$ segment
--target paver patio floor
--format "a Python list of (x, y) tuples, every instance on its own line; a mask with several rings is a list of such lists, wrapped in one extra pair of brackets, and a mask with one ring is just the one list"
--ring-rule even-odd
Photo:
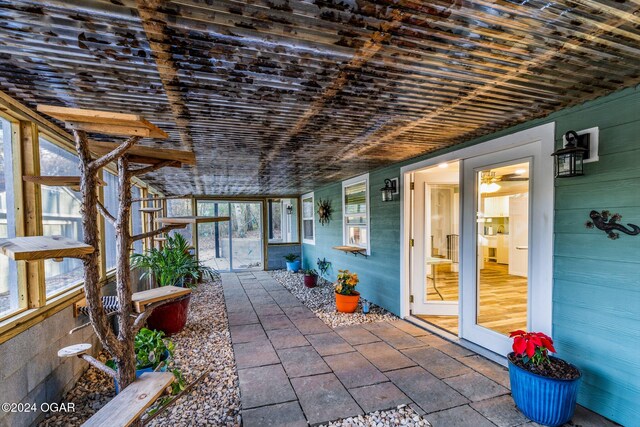
[[(501, 427), (538, 426), (524, 417), (515, 407), (509, 393), (508, 371), (500, 365), (405, 321), (382, 322), (340, 327), (333, 330), (266, 272), (223, 273), (223, 286), (240, 385), (243, 425), (247, 427), (315, 425), (407, 404), (423, 416), (435, 427), (496, 426)], [(615, 425), (579, 406), (572, 422), (583, 427)]]

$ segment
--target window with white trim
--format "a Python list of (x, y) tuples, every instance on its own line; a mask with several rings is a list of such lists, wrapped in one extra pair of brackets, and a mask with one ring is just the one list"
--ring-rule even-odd
[(342, 198), (343, 202), (343, 244), (347, 246), (355, 246), (363, 248), (369, 253), (370, 249), (368, 184), (369, 178), (368, 173), (343, 182), (342, 186), (343, 190)]
[(310, 244), (315, 244), (315, 231), (314, 208), (315, 206), (314, 201), (314, 197), (313, 193), (308, 193), (310, 194), (303, 195), (301, 199), (302, 201), (302, 225), (303, 243)]

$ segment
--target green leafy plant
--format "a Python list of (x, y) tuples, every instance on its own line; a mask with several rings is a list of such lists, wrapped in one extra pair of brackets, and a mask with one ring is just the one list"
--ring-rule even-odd
[(299, 255), (298, 255), (294, 253), (291, 253), (283, 257), (288, 262), (294, 262), (300, 258)]
[(322, 259), (318, 258), (317, 263), (318, 269), (320, 270), (320, 274), (321, 276), (325, 276), (331, 266), (331, 262), (326, 260), (326, 258)]
[(359, 281), (358, 275), (356, 273), (352, 273), (348, 270), (339, 270), (339, 273), (337, 277), (337, 283), (335, 287), (335, 292), (339, 294), (346, 295), (351, 295), (355, 292), (355, 288)]
[(523, 364), (532, 364), (538, 366), (545, 364), (549, 364), (549, 352), (556, 352), (551, 338), (545, 334), (540, 332), (525, 332), (521, 330), (517, 330), (510, 333), (510, 337), (514, 340), (512, 348), (516, 357), (522, 360)]
[(307, 276), (318, 276), (318, 272), (314, 269), (304, 269), (303, 272), (304, 275)]
[[(173, 356), (174, 346), (173, 342), (165, 338), (164, 332), (142, 328), (135, 337), (134, 346), (136, 357), (136, 369), (152, 368), (155, 370), (161, 364)], [(106, 364), (113, 369), (117, 368), (114, 360), (109, 360)]]
[(140, 268), (143, 272), (140, 278), (144, 278), (152, 274), (158, 286), (184, 286), (195, 287), (199, 279), (203, 277), (212, 280), (218, 278), (218, 273), (213, 269), (206, 266), (197, 260), (195, 256), (190, 252), (190, 245), (181, 234), (176, 233), (172, 236), (168, 236), (165, 244), (162, 249), (153, 248), (147, 251), (143, 254), (133, 254), (131, 260), (133, 268)]

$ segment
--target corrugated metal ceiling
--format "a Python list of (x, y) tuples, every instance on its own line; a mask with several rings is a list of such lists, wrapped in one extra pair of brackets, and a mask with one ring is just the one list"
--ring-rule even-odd
[(147, 118), (170, 133), (168, 145), (195, 150), (199, 162), (195, 168), (162, 171), (151, 175), (152, 182), (172, 194), (293, 194), (385, 164), (468, 140), (640, 82), (640, 0), (506, 1), (499, 0), (411, 1), (252, 0), (247, 2), (214, 0), (0, 1), (0, 89), (31, 106), (42, 103), (144, 114)]

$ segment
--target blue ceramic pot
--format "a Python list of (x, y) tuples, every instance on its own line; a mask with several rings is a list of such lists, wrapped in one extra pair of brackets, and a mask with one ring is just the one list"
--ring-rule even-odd
[[(136, 372), (136, 379), (140, 377), (143, 373), (151, 372), (155, 372), (153, 367), (146, 367), (148, 368), (137, 369)], [(166, 372), (167, 368), (167, 364), (165, 364), (157, 371), (160, 372)], [(114, 380), (115, 390), (117, 395), (119, 392), (119, 387), (118, 383)], [(169, 357), (169, 353), (165, 352), (162, 358), (162, 361), (164, 361)]]
[(286, 262), (287, 271), (297, 272), (300, 268), (301, 264), (300, 260), (295, 260), (297, 261), (290, 262)]
[(570, 421), (574, 414), (580, 380), (582, 376), (572, 380), (555, 379), (532, 373), (518, 366), (511, 362), (512, 353), (508, 356), (509, 364), (509, 373), (512, 396), (516, 405), (524, 415), (533, 421), (546, 426), (560, 426)]

